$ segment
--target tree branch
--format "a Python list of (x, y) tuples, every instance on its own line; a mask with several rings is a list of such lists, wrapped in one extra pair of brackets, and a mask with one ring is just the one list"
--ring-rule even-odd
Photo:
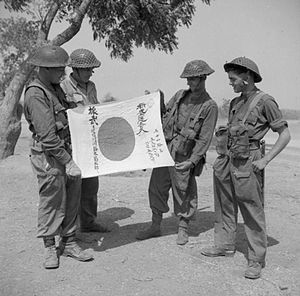
[(54, 38), (51, 43), (54, 45), (58, 45), (59, 46), (67, 42), (75, 36), (79, 31), (81, 27), (83, 19), (87, 12), (90, 5), (93, 1), (94, 0), (82, 0), (81, 4), (77, 10), (76, 11), (75, 15), (72, 20), (70, 26), (65, 30)]
[(59, 7), (58, 1), (54, 1), (52, 5), (49, 9), (45, 17), (42, 22), (40, 31), (39, 32), (37, 40), (38, 40), (38, 44), (38, 45), (42, 45), (40, 43), (45, 40), (47, 40), (51, 25), (58, 11)]

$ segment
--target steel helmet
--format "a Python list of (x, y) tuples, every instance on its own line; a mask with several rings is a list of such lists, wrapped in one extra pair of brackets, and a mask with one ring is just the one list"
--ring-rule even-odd
[(259, 72), (259, 71), (258, 67), (256, 63), (250, 59), (245, 57), (239, 57), (232, 60), (233, 61), (224, 64), (224, 68), (226, 72), (228, 72), (230, 68), (243, 68), (247, 70), (250, 70), (254, 75), (254, 82), (257, 82), (255, 83), (262, 81), (262, 78)]
[(187, 63), (181, 75), (180, 74), (180, 78), (196, 77), (198, 76), (209, 75), (215, 72), (207, 63), (201, 60), (194, 60), (188, 63)]
[(101, 63), (90, 50), (86, 49), (75, 49), (70, 55), (70, 61), (69, 66), (73, 68), (95, 68), (100, 67)]
[(43, 67), (64, 67), (68, 65), (69, 57), (67, 52), (62, 48), (58, 46), (51, 45), (47, 45), (37, 49), (37, 50), (29, 60), (28, 63), (29, 63), (36, 66)]

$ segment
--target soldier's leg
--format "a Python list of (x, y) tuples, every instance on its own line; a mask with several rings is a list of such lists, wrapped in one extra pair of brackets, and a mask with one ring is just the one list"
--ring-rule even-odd
[[(260, 276), (261, 268), (265, 266), (265, 261), (267, 242), (265, 215), (262, 202), (262, 194), (260, 180), (253, 171), (251, 158), (243, 163), (239, 162), (233, 163), (235, 166), (235, 170), (233, 170), (233, 177), (236, 184), (236, 194), (241, 213), (243, 217), (248, 244), (248, 256), (249, 266), (244, 276), (251, 278), (257, 278)], [(254, 261), (255, 268), (252, 266)]]
[(214, 246), (202, 250), (203, 255), (214, 257), (221, 256), (232, 256), (235, 252), (235, 243), (237, 227), (237, 203), (235, 198), (234, 189), (230, 174), (230, 160), (229, 156), (220, 157), (219, 155), (214, 164), (213, 181), (215, 214), (214, 235)]
[(198, 201), (197, 190), (197, 186), (195, 176), (190, 174), (189, 172), (176, 172), (174, 168), (175, 173), (171, 173), (172, 183), (172, 191), (174, 202), (174, 212), (176, 216), (184, 218), (187, 220), (191, 220), (194, 216), (197, 209)]
[(64, 207), (65, 215), (62, 225), (62, 231), (61, 235), (62, 237), (71, 236), (75, 235), (75, 231), (77, 230), (77, 225), (79, 209), (80, 204), (81, 192), (81, 178), (79, 178), (71, 179), (66, 176), (66, 192), (67, 194)]
[(150, 227), (145, 230), (141, 231), (137, 234), (136, 238), (140, 240), (148, 239), (148, 238), (160, 236), (161, 232), (160, 227), (162, 219), (162, 214), (168, 212), (169, 210), (168, 204), (169, 192), (171, 186), (171, 182), (169, 172), (167, 167), (162, 167), (158, 168), (153, 168), (151, 176), (148, 191), (150, 207), (152, 211), (152, 223)]
[(195, 213), (197, 209), (198, 200), (197, 191), (197, 186), (196, 182), (195, 177), (190, 170), (183, 172), (176, 171), (175, 168), (169, 168), (171, 178), (172, 182), (172, 190), (174, 205), (174, 213), (179, 217), (178, 234), (176, 241), (177, 244), (182, 245), (186, 244), (188, 241), (188, 229), (189, 221), (194, 218)]
[(83, 232), (109, 232), (108, 228), (96, 222), (97, 217), (98, 193), (99, 185), (99, 181), (98, 177), (93, 177), (91, 178), (86, 178), (82, 179), (80, 209), (79, 213), (81, 230)]
[(64, 176), (58, 175), (45, 175), (43, 176), (38, 176), (39, 191), (40, 201), (39, 199), (38, 218), (38, 230), (37, 237), (46, 237), (58, 235), (60, 233), (65, 214), (64, 209), (64, 205), (66, 198), (66, 190), (65, 185)]
[(75, 233), (77, 229), (77, 225), (78, 213), (80, 204), (81, 192), (81, 178), (70, 179), (66, 177), (66, 184), (67, 196), (65, 204), (65, 217), (62, 224), (62, 229), (60, 245), (60, 251), (61, 255), (71, 257), (77, 260), (82, 261), (89, 261), (93, 259), (93, 256), (86, 251), (82, 250), (76, 241)]
[(80, 222), (81, 228), (87, 228), (92, 225), (95, 221), (97, 217), (97, 195), (99, 186), (99, 182), (98, 177), (93, 177), (91, 178), (86, 178), (82, 179), (81, 193), (80, 208)]
[(37, 237), (43, 238), (45, 250), (45, 257), (44, 266), (47, 269), (59, 267), (59, 260), (57, 255), (54, 236), (60, 233), (64, 217), (64, 205), (66, 194), (65, 181), (63, 173), (63, 167), (61, 166), (52, 159), (46, 156), (43, 152), (32, 149), (31, 154), (31, 162), (33, 170), (36, 175), (38, 180), (39, 192), (38, 224)]
[(38, 211), (38, 237), (42, 237), (43, 239), (45, 249), (44, 258), (44, 268), (49, 269), (59, 268), (59, 257), (56, 249), (55, 240), (55, 235), (59, 234), (64, 217), (63, 204), (65, 194), (65, 186), (63, 176), (46, 175), (42, 177), (38, 177), (38, 181), (40, 189), (40, 199)]

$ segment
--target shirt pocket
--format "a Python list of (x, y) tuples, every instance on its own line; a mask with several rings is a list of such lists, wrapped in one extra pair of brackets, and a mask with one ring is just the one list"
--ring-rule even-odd
[(258, 118), (257, 114), (253, 113), (255, 112), (250, 112), (249, 116), (247, 118), (246, 123), (252, 127), (254, 127), (256, 124), (258, 120)]
[(64, 173), (64, 166), (57, 162), (53, 157), (49, 156), (47, 156), (44, 152), (40, 152), (33, 149), (31, 149), (31, 153), (30, 158), (33, 170), (37, 176), (41, 176), (52, 175), (56, 176), (57, 175), (63, 175)]
[(198, 134), (199, 134), (203, 124), (204, 120), (204, 116), (202, 114), (196, 118), (196, 121), (194, 116), (191, 116), (189, 122), (189, 127), (193, 129), (197, 135)]
[(236, 171), (233, 173), (236, 178), (238, 179), (242, 179), (249, 178), (251, 174), (251, 172), (246, 172)]

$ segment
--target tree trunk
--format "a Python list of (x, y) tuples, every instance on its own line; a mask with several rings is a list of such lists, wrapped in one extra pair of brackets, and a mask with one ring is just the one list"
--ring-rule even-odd
[(22, 106), (19, 102), (24, 86), (33, 68), (32, 66), (27, 65), (24, 63), (21, 67), (20, 71), (15, 75), (6, 91), (6, 93), (1, 105), (0, 106), (0, 159), (4, 159), (13, 154), (15, 149), (16, 144), (21, 132), (21, 126)]

